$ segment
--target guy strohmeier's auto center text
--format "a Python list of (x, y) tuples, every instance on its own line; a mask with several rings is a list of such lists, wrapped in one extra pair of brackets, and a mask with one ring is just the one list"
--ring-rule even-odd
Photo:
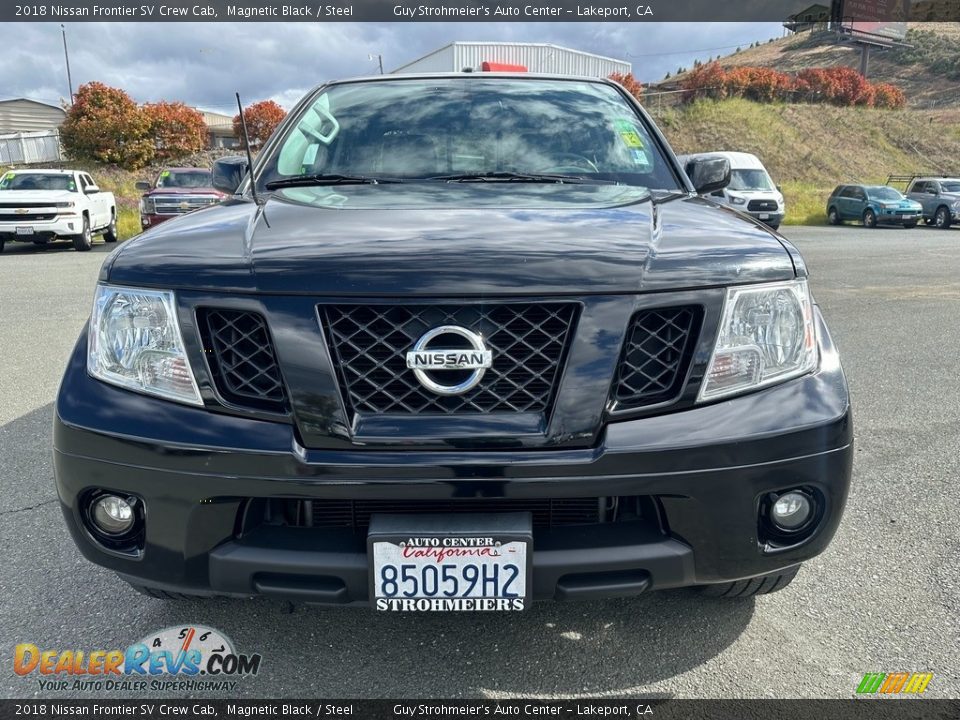
[(323, 4), (270, 4), (252, 5), (215, 3), (183, 4), (79, 4), (70, 2), (45, 4), (15, 4), (14, 17), (23, 19), (158, 20), (252, 20), (276, 19), (297, 20), (324, 19), (402, 19), (419, 20), (442, 19), (567, 19), (641, 19), (655, 15), (651, 5), (634, 5), (612, 6), (601, 4), (517, 4), (485, 3), (466, 5), (424, 4), (384, 4), (376, 12), (377, 18), (368, 17), (373, 8), (366, 4), (359, 13), (353, 3)]

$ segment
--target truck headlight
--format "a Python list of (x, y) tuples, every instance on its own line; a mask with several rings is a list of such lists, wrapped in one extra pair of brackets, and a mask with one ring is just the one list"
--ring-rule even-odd
[(88, 337), (88, 373), (102, 381), (132, 390), (194, 405), (203, 404), (186, 354), (177, 318), (173, 292), (99, 285), (96, 292)]
[(746, 199), (742, 197), (731, 196), (730, 199), (731, 204), (738, 205), (742, 205), (746, 203)]
[(817, 341), (811, 301), (806, 280), (728, 288), (716, 345), (699, 396), (699, 402), (740, 393), (796, 377), (814, 369), (818, 361)]
[(142, 197), (140, 203), (140, 210), (142, 214), (147, 215), (151, 214), (155, 214), (155, 203), (153, 198), (149, 197)]
[(58, 202), (54, 203), (54, 207), (58, 208), (72, 208), (75, 206), (75, 202), (69, 201), (67, 202)]

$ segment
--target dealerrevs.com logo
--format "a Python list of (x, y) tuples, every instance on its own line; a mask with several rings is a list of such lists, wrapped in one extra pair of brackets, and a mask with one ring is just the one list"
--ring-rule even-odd
[(37, 677), (40, 691), (105, 691), (134, 692), (147, 690), (188, 691), (233, 691), (238, 684), (235, 678), (258, 674), (262, 658), (261, 654), (242, 654), (235, 651), (233, 642), (218, 630), (199, 625), (177, 627), (170, 627), (147, 636), (123, 650), (117, 649), (43, 649), (32, 643), (19, 643), (14, 650), (14, 673), (26, 677)]

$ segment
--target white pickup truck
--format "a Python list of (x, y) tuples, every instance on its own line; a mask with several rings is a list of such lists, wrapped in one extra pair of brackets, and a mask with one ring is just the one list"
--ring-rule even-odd
[(78, 251), (90, 251), (94, 234), (101, 234), (107, 243), (117, 242), (117, 210), (113, 193), (101, 191), (88, 173), (74, 170), (31, 170), (9, 171), (0, 176), (0, 253), (7, 241), (32, 242), (39, 245), (58, 240), (70, 240)]

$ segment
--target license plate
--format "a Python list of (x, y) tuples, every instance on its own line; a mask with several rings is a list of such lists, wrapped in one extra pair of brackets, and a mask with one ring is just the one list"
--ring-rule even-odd
[[(373, 516), (368, 540), (373, 604), (378, 611), (421, 612), (522, 611), (529, 605), (529, 570), (532, 558), (532, 538), (529, 514), (521, 513), (513, 520), (507, 515), (478, 515), (468, 519), (448, 515), (432, 516), (421, 524), (412, 519), (418, 516)], [(449, 525), (449, 530), (440, 529), (439, 525)]]
[(27, 226), (16, 226), (16, 235), (34, 235), (34, 228)]
[(758, 217), (762, 220), (766, 220), (770, 218), (770, 215), (767, 213), (760, 213)]

